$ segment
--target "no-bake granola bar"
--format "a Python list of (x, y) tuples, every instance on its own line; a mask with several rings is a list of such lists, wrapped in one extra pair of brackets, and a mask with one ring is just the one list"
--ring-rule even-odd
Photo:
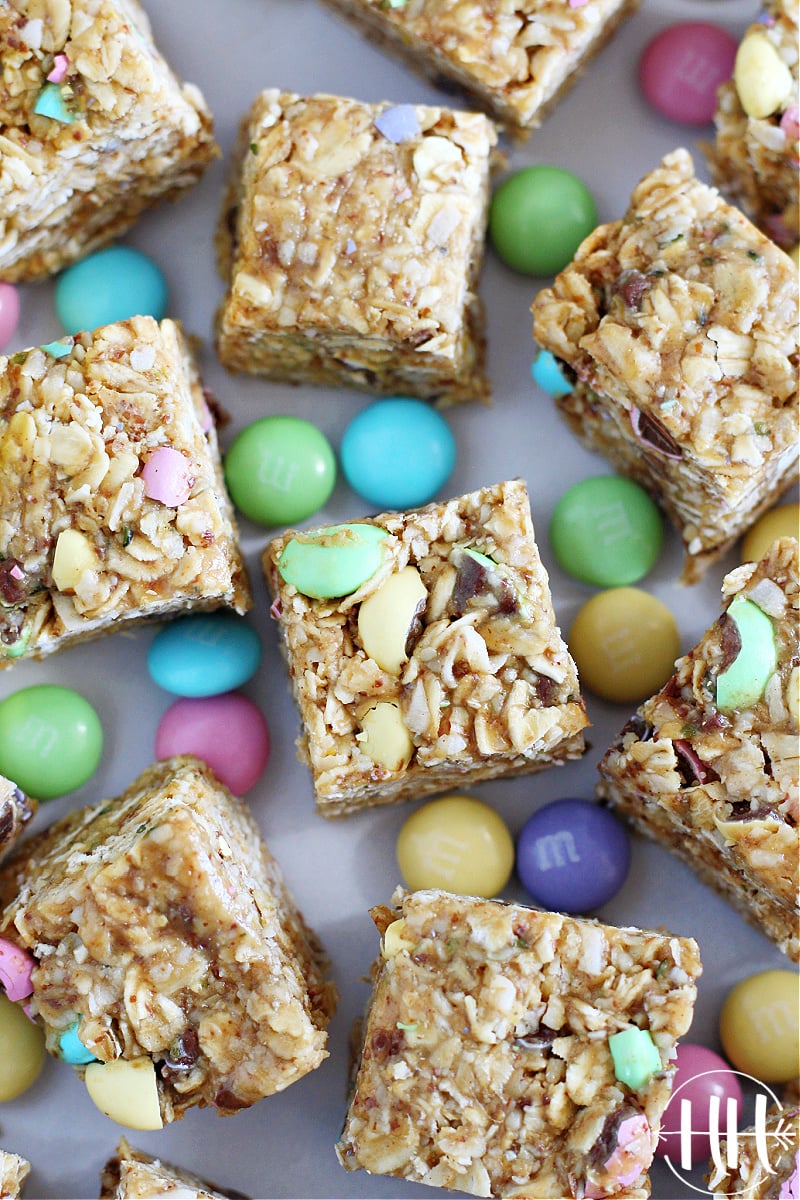
[(246, 1200), (240, 1192), (220, 1191), (217, 1186), (183, 1169), (131, 1147), (125, 1138), (121, 1138), (116, 1153), (104, 1166), (101, 1177), (102, 1186), (100, 1200), (152, 1200), (157, 1197), (171, 1197), (175, 1200), (224, 1200)]
[(172, 198), (196, 182), (217, 151), (212, 135), (210, 114), (197, 87), (180, 83), (157, 50), (147, 16), (137, 0), (5, 0), (0, 11), (0, 280), (23, 281), (51, 274), (126, 230), (146, 207), (162, 197)]
[(26, 1160), (15, 1154), (0, 1149), (0, 1200), (16, 1200), (20, 1196), (25, 1181), (30, 1172), (30, 1165)]
[(705, 1179), (709, 1194), (718, 1197), (735, 1197), (742, 1200), (793, 1200), (800, 1189), (800, 1107), (788, 1108), (776, 1105), (767, 1110), (765, 1119), (760, 1128), (753, 1126), (738, 1131), (734, 1160), (735, 1166), (728, 1163), (729, 1143), (727, 1139), (720, 1140), (718, 1165), (713, 1164)]
[(325, 981), (323, 953), (285, 887), (279, 867), (266, 848), (244, 804), (230, 794), (198, 759), (183, 757), (160, 762), (147, 769), (121, 797), (71, 814), (17, 849), (0, 873), (0, 896), (6, 903), (0, 930), (35, 956), (30, 1014), (44, 1027), (48, 1048), (57, 1054), (60, 1036), (76, 1022), (78, 1039), (101, 1063), (143, 1059), (154, 1065), (161, 1118), (164, 1123), (180, 1118), (189, 1107), (214, 1105), (221, 1114), (230, 1114), (284, 1088), (317, 1067), (327, 1055), (325, 1030), (335, 1005), (335, 990)]
[[(393, 897), (394, 907), (371, 910), (382, 939), (353, 1096), (337, 1152), (343, 1165), (483, 1196), (554, 1198), (648, 1197), (648, 1171), (671, 1088), (675, 1042), (689, 1027), (701, 965), (694, 940), (630, 928), (618, 929), (593, 921), (435, 891), (399, 893)], [(608, 1039), (623, 1032), (649, 1047), (649, 1066), (630, 1084), (619, 1078)]]
[(0, 859), (12, 848), (33, 816), (37, 806), (36, 801), (29, 798), (11, 781), (0, 774)]
[[(231, 506), (223, 482), (214, 427), (186, 339), (175, 322), (138, 317), (0, 359), (0, 668), (24, 657), (38, 657), (129, 622), (229, 604), (239, 613), (249, 608), (250, 596)], [(153, 472), (166, 455), (180, 492), (163, 492)]]
[[(677, 661), (675, 675), (660, 692), (643, 704), (600, 763), (599, 795), (624, 813), (638, 829), (676, 853), (789, 956), (798, 960), (798, 683), (800, 679), (800, 604), (796, 540), (780, 539), (759, 564), (743, 564), (724, 578), (725, 611), (689, 654)], [(752, 692), (738, 699), (730, 693), (731, 668), (738, 673), (737, 660), (756, 674)]]
[(476, 291), (486, 225), (490, 160), (497, 134), (483, 115), (427, 106), (369, 104), (330, 95), (303, 97), (271, 90), (260, 94), (244, 123), (218, 236), (220, 270), (230, 286), (216, 320), (219, 358), (232, 370), (259, 373), (278, 380), (353, 387), (381, 394), (399, 393), (448, 403), (487, 398), (482, 312)]
[(586, 0), (573, 4), (562, 0), (477, 0), (476, 4), (455, 0), (402, 0), (394, 3), (381, 0), (327, 0), (333, 8), (352, 20), (370, 39), (403, 56), (413, 67), (432, 77), (435, 84), (458, 85), (481, 107), (516, 135), (525, 135), (540, 124), (545, 114), (576, 79), (585, 65), (634, 11), (639, 0)]
[(800, 238), (800, 206), (798, 202), (798, 168), (800, 157), (800, 121), (798, 117), (798, 0), (767, 0), (758, 21), (745, 32), (745, 39), (752, 45), (754, 40), (770, 46), (774, 61), (766, 67), (767, 78), (761, 82), (772, 88), (780, 75), (784, 79), (785, 91), (782, 97), (744, 96), (751, 112), (745, 111), (734, 80), (724, 83), (717, 94), (716, 143), (704, 147), (713, 181), (779, 245), (790, 249)]
[(625, 218), (599, 228), (581, 244), (573, 261), (534, 301), (534, 337), (562, 363), (574, 387), (556, 401), (568, 424), (587, 447), (603, 453), (618, 470), (646, 487), (680, 530), (686, 553), (683, 581), (694, 582), (787, 487), (797, 473), (798, 277), (793, 262), (712, 189), (694, 179), (692, 160), (685, 150), (676, 150), (637, 185)]
[[(289, 531), (267, 545), (263, 564), (302, 722), (299, 750), (311, 767), (318, 809), (323, 815), (338, 816), (368, 806), (441, 792), (488, 778), (527, 773), (581, 756), (587, 722), (574, 665), (555, 622), (546, 574), (536, 546), (525, 484), (512, 480), (417, 510), (369, 517), (362, 523), (385, 531), (378, 569), (348, 596), (321, 601), (304, 594), (281, 576), (280, 559), (291, 542), (319, 541), (321, 533)], [(376, 623), (381, 636), (390, 629), (397, 653), (379, 665), (374, 644)], [(333, 547), (343, 540), (333, 532)]]

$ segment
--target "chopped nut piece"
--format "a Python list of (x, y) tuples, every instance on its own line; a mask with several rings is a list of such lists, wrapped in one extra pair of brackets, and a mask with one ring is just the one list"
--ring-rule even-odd
[(20, 1156), (0, 1149), (0, 1197), (4, 1200), (16, 1200), (21, 1194), (24, 1183), (30, 1172), (30, 1164)]

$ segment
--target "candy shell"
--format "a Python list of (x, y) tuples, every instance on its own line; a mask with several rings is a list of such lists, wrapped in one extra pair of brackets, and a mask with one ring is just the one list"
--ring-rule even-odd
[(33, 993), (32, 974), (36, 961), (29, 952), (4, 938), (0, 938), (0, 983), (9, 999), (14, 1002), (24, 999)]
[(749, 707), (758, 702), (777, 665), (777, 648), (774, 628), (770, 619), (756, 604), (738, 594), (727, 609), (727, 619), (734, 622), (737, 627), (741, 644), (737, 656), (727, 669), (716, 678), (716, 703), (721, 712), (730, 713)]
[(614, 1066), (615, 1078), (634, 1090), (639, 1090), (647, 1084), (654, 1074), (662, 1069), (661, 1057), (649, 1031), (635, 1026), (631, 1027), (609, 1036), (608, 1043)]
[(102, 754), (103, 736), (101, 723), (93, 707), (74, 690), (58, 685), (41, 684), (25, 688), (12, 694), (0, 703), (0, 773), (14, 780), (25, 793), (41, 800), (53, 799), (79, 788), (89, 780), (97, 768)]
[(658, 509), (648, 494), (632, 480), (614, 475), (605, 475), (585, 479), (568, 489), (557, 502), (549, 529), (549, 537), (556, 559), (564, 570), (583, 582), (602, 587), (622, 586), (637, 582), (653, 568), (659, 557), (663, 536), (663, 522)]
[(83, 329), (91, 329), (138, 315), (151, 315), (160, 321), (167, 313), (167, 286), (162, 271), (150, 258), (135, 249), (124, 246), (113, 246), (93, 254), (65, 270), (56, 282), (55, 301), (57, 314), (67, 332), (73, 334)]
[(149, 672), (155, 683), (171, 694), (188, 697), (215, 696), (239, 687), (254, 675), (260, 664), (263, 646), (256, 631), (242, 618), (226, 613), (189, 615), (169, 624), (156, 635), (149, 648), (147, 659)]
[(19, 319), (20, 308), (19, 295), (15, 287), (8, 283), (0, 282), (0, 350), (10, 341), (16, 331)]
[(74, 1022), (59, 1036), (59, 1055), (62, 1060), (71, 1065), (86, 1065), (97, 1060), (95, 1055), (84, 1046), (78, 1035), (78, 1022)]
[(624, 587), (601, 592), (582, 606), (570, 631), (568, 642), (577, 666), (581, 684), (610, 702), (630, 704), (647, 698), (663, 686), (671, 675), (680, 647), (677, 625), (670, 611), (656, 598), (638, 588)]
[(382, 541), (388, 536), (386, 531), (377, 526), (359, 523), (333, 526), (291, 539), (283, 549), (278, 564), (279, 573), (286, 583), (294, 586), (301, 593), (312, 598), (324, 599), (341, 597), (352, 594), (377, 571), (381, 564), (383, 555)]
[(800, 538), (800, 503), (788, 503), (773, 508), (760, 518), (743, 539), (741, 553), (741, 562), (758, 562), (764, 557), (775, 540), (782, 537)]
[(87, 1065), (84, 1079), (89, 1095), (93, 1102), (106, 1116), (123, 1126), (139, 1130), (155, 1130), (163, 1128), (154, 1065), (150, 1058), (143, 1056), (129, 1060), (117, 1059), (107, 1063), (98, 1062)]
[(162, 446), (155, 450), (142, 468), (142, 478), (145, 496), (169, 507), (178, 507), (188, 500), (195, 480), (194, 471), (191, 461), (182, 453), (171, 447)]
[[(736, 1075), (719, 1055), (700, 1045), (684, 1042), (678, 1045), (674, 1063), (676, 1070), (672, 1085), (672, 1094), (665, 1109), (656, 1154), (669, 1160), (676, 1166), (680, 1166), (684, 1152), (688, 1152), (692, 1163), (707, 1162), (710, 1152), (710, 1108), (713, 1097), (719, 1106), (719, 1127), (726, 1128), (729, 1102), (734, 1106), (737, 1120), (742, 1110), (742, 1090)], [(684, 1101), (688, 1106), (690, 1129), (682, 1135)]]
[(233, 502), (244, 515), (264, 526), (284, 526), (306, 519), (324, 506), (332, 493), (336, 477), (336, 466), (334, 453), (325, 435), (308, 421), (290, 416), (263, 417), (245, 427), (234, 440), (225, 458), (225, 478)]
[(482, 802), (470, 797), (455, 795), (434, 800), (422, 806), (405, 821), (398, 836), (397, 859), (403, 878), (410, 889), (439, 888), (458, 893), (489, 898), (496, 895), (508, 884), (514, 861), (513, 841), (506, 824), (496, 811)]
[(786, 1083), (800, 1075), (800, 1035), (798, 1021), (800, 1010), (800, 977), (791, 970), (767, 970), (744, 979), (731, 990), (724, 1003), (720, 1017), (720, 1036), (725, 1053), (736, 1068), (768, 1083)]
[(270, 741), (267, 724), (261, 712), (251, 700), (235, 692), (212, 697), (181, 699), (168, 708), (160, 720), (156, 734), (155, 755), (160, 759), (182, 754), (193, 754), (208, 764), (222, 783), (236, 795), (242, 795), (251, 789), (261, 777), (269, 759)]
[(536, 276), (554, 275), (569, 263), (581, 243), (596, 227), (598, 220), (595, 202), (586, 185), (576, 176), (561, 167), (540, 165), (524, 167), (506, 179), (494, 193), (490, 207), (489, 232), (494, 249), (502, 260), (515, 271)]
[(554, 398), (570, 394), (574, 389), (573, 385), (566, 376), (562, 366), (550, 351), (542, 349), (537, 355), (531, 367), (531, 374), (534, 381), (540, 388)]
[(340, 455), (343, 473), (353, 490), (378, 509), (406, 509), (426, 503), (442, 488), (453, 471), (456, 460), (456, 447), (453, 435), (445, 419), (428, 404), (416, 399), (390, 398), (376, 401), (365, 408), (353, 419), (345, 431), (340, 448)]
[(528, 819), (518, 835), (516, 857), (517, 872), (522, 884), (536, 902), (547, 909), (572, 913), (587, 912), (607, 902), (620, 890), (627, 876), (631, 859), (630, 839), (624, 826), (606, 809), (585, 800), (567, 798), (544, 805)]
[(731, 78), (737, 51), (737, 42), (727, 31), (712, 24), (703, 22), (679, 22), (663, 30), (649, 41), (639, 61), (639, 82), (646, 99), (662, 115), (673, 121), (689, 125), (701, 125), (712, 122), (716, 107), (716, 95), (719, 85)]
[(4, 995), (0, 994), (0, 1103), (12, 1100), (30, 1088), (40, 1074), (46, 1058), (45, 1040), (41, 1028), (26, 1016), (21, 1006), (12, 1002)]

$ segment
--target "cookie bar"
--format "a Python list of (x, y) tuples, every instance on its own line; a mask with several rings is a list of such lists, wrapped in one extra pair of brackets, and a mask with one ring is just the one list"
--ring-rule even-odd
[(242, 613), (250, 606), (249, 592), (232, 511), (223, 482), (214, 427), (186, 339), (176, 323), (138, 317), (0, 359), (0, 668), (24, 657), (38, 657), (132, 621), (227, 605)]
[(27, 824), (32, 818), (37, 806), (36, 801), (29, 798), (11, 781), (0, 775), (0, 859), (15, 844)]
[(798, 343), (797, 271), (790, 259), (711, 189), (694, 178), (692, 160), (685, 150), (676, 150), (638, 184), (624, 219), (600, 227), (582, 243), (572, 263), (534, 300), (534, 336), (565, 368), (564, 394), (555, 401), (570, 426), (588, 448), (602, 452), (616, 468), (648, 489), (680, 530), (686, 553), (683, 580), (692, 583), (768, 508), (796, 476), (798, 448), (796, 424)]
[[(800, 157), (800, 123), (798, 116), (798, 8), (796, 0), (766, 0), (759, 20), (746, 31), (739, 55), (735, 77), (719, 89), (715, 118), (716, 134), (715, 144), (704, 147), (713, 181), (778, 244), (788, 249), (800, 238), (800, 207), (798, 203), (798, 161)], [(754, 76), (758, 62), (765, 64), (755, 81)]]
[(800, 1108), (787, 1109), (779, 1104), (767, 1110), (761, 1127), (754, 1126), (738, 1131), (736, 1149), (733, 1158), (735, 1166), (728, 1163), (729, 1144), (727, 1139), (720, 1140), (718, 1158), (705, 1177), (709, 1195), (721, 1197), (740, 1197), (744, 1200), (766, 1200), (772, 1196), (777, 1200), (789, 1200), (798, 1195), (800, 1178)]
[(677, 661), (675, 674), (661, 691), (642, 705), (601, 762), (599, 795), (624, 813), (640, 831), (654, 838), (680, 857), (793, 959), (798, 959), (798, 692), (799, 614), (797, 541), (781, 538), (759, 564), (745, 564), (727, 575), (723, 584), (726, 610), (690, 653)]
[[(406, 513), (386, 513), (352, 525), (301, 533), (289, 531), (266, 546), (263, 564), (302, 722), (299, 750), (311, 767), (318, 809), (326, 817), (464, 786), (482, 779), (526, 773), (579, 757), (585, 748), (582, 731), (587, 722), (574, 665), (555, 622), (547, 578), (536, 547), (525, 484), (514, 480)], [(303, 577), (304, 558), (340, 573), (350, 560), (364, 567), (321, 599), (314, 581)]]
[(567, 5), (563, 0), (513, 0), (502, 5), (483, 0), (469, 6), (454, 0), (402, 0), (397, 4), (380, 0), (327, 0), (334, 9), (353, 21), (371, 40), (404, 57), (413, 66), (440, 84), (455, 84), (513, 134), (524, 136), (539, 125), (548, 110), (576, 79), (587, 62), (606, 43), (623, 20), (634, 12), (639, 0), (581, 0)]
[(20, 1196), (24, 1183), (30, 1172), (30, 1165), (26, 1160), (15, 1154), (0, 1149), (0, 1200), (16, 1200)]
[(35, 840), (22, 844), (0, 872), (0, 892), (6, 903), (0, 929), (36, 957), (30, 1011), (45, 1030), (48, 1048), (58, 1056), (68, 1029), (99, 1062), (80, 1069), (95, 1072), (126, 1060), (151, 1075), (162, 1123), (178, 1119), (189, 1107), (213, 1105), (227, 1115), (285, 1088), (318, 1066), (327, 1055), (325, 1030), (335, 1003), (335, 990), (324, 980), (321, 950), (286, 889), (278, 866), (267, 850), (244, 804), (232, 796), (199, 760), (182, 756), (150, 766), (121, 797), (68, 815)]
[[(689, 1028), (701, 965), (694, 940), (630, 928), (618, 929), (592, 921), (436, 891), (399, 893), (393, 897), (394, 907), (371, 910), (382, 939), (354, 1091), (337, 1153), (344, 1167), (404, 1178), (485, 1197), (648, 1197), (648, 1170), (671, 1089), (675, 1041)], [(629, 1049), (638, 1064), (629, 1075), (620, 1062)]]
[(482, 312), (476, 291), (487, 217), (490, 158), (497, 134), (483, 115), (426, 106), (370, 104), (328, 95), (302, 97), (272, 90), (261, 93), (245, 121), (218, 234), (219, 266), (229, 286), (217, 319), (218, 354), (225, 366), (286, 381), (352, 387), (380, 394), (398, 393), (448, 403), (487, 398)]
[(156, 1197), (171, 1197), (175, 1200), (188, 1196), (195, 1200), (245, 1200), (241, 1193), (223, 1191), (192, 1173), (131, 1147), (125, 1138), (121, 1138), (116, 1153), (104, 1166), (101, 1177), (102, 1186), (100, 1200), (149, 1200)]
[(197, 87), (180, 83), (157, 50), (147, 16), (137, 0), (13, 0), (0, 6), (0, 57), (4, 67), (0, 83), (0, 280), (25, 281), (49, 275), (127, 230), (144, 209), (162, 197), (172, 198), (196, 182), (217, 151), (212, 135), (210, 114)]

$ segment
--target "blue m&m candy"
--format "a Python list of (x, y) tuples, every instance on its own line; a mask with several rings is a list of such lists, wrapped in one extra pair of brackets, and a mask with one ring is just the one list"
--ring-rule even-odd
[(199, 697), (216, 696), (238, 687), (252, 677), (261, 662), (262, 647), (258, 633), (243, 620), (230, 614), (216, 613), (189, 616), (173, 622), (156, 635), (148, 651), (148, 669), (153, 680), (166, 691), (184, 697)]
[(56, 283), (55, 304), (59, 319), (69, 334), (128, 319), (136, 315), (149, 315), (160, 321), (167, 313), (167, 285), (162, 271), (150, 258), (129, 246), (112, 246), (87, 257), (65, 270)]
[(428, 502), (447, 481), (455, 465), (456, 449), (452, 432), (443, 417), (426, 402), (400, 397), (375, 401), (357, 415), (346, 429), (340, 448), (341, 465), (345, 476), (352, 489), (378, 509), (405, 509)]
[(630, 865), (631, 853), (629, 837), (621, 823), (607, 810), (582, 799), (562, 799), (546, 805), (537, 811), (522, 828), (517, 841), (517, 872), (524, 887), (538, 904), (552, 910), (574, 913), (583, 913), (595, 909), (613, 897), (625, 881)]

